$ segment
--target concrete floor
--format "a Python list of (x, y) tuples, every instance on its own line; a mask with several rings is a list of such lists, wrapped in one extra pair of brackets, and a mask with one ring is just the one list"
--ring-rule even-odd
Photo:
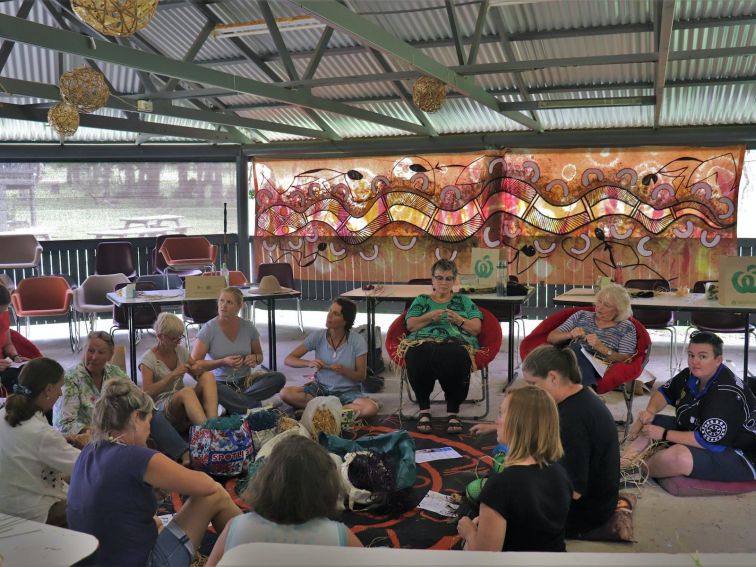
[[(653, 482), (649, 482), (640, 489), (631, 490), (639, 496), (634, 518), (636, 544), (626, 544), (570, 541), (568, 551), (595, 552), (713, 553), (722, 552), (756, 552), (756, 530), (753, 526), (753, 513), (756, 508), (756, 493), (735, 496), (680, 498), (671, 496)], [(277, 315), (277, 330), (279, 369), (285, 372), (290, 384), (302, 384), (312, 373), (312, 369), (292, 369), (283, 367), (283, 358), (305, 338), (296, 325), (296, 313), (292, 311), (280, 311)], [(80, 353), (73, 354), (68, 346), (67, 329), (63, 324), (31, 327), (30, 336), (45, 354), (58, 360), (66, 368), (78, 362)], [(657, 378), (657, 385), (669, 378), (669, 335), (651, 332), (654, 347), (647, 370)], [(506, 378), (506, 357), (503, 351), (490, 366), (492, 401), (490, 420), (495, 418)], [(398, 408), (399, 377), (388, 369), (383, 373), (386, 383), (384, 392), (374, 395), (383, 405), (381, 413), (392, 413)], [(725, 336), (725, 359), (731, 360), (736, 370), (742, 368), (742, 339), (738, 336)], [(620, 393), (614, 392), (603, 397), (616, 418), (624, 417), (625, 407)], [(325, 311), (305, 313), (305, 333), (321, 328), (325, 322)], [(263, 346), (267, 356), (267, 331), (264, 313), (258, 313), (258, 327), (262, 335)], [(379, 314), (376, 319), (384, 334), (396, 315)], [(137, 346), (138, 356), (154, 344), (154, 338), (146, 334)], [(647, 405), (648, 395), (636, 398), (633, 409), (636, 414)], [(125, 333), (117, 333), (116, 344), (128, 345), (128, 341)], [(462, 414), (480, 413), (480, 407), (466, 406)], [(109, 321), (101, 320), (98, 329), (107, 329)], [(527, 321), (527, 329), (532, 329), (538, 321)], [(366, 322), (363, 314), (358, 316), (357, 324)], [(685, 329), (678, 328), (681, 341)], [(436, 407), (439, 415), (443, 414), (443, 407)], [(470, 390), (475, 393), (476, 381)], [(506, 335), (502, 349), (506, 349)], [(749, 363), (756, 365), (752, 356)], [(192, 329), (191, 337), (197, 333)]]

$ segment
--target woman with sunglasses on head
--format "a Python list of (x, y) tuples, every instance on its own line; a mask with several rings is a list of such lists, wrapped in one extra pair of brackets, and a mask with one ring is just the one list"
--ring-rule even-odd
[[(646, 459), (645, 464), (651, 477), (662, 478), (682, 475), (698, 479), (725, 482), (738, 482), (756, 480), (756, 397), (750, 388), (723, 363), (723, 340), (714, 333), (705, 331), (692, 333), (688, 347), (688, 366), (653, 393), (645, 410), (641, 411), (630, 435), (633, 440), (622, 454), (622, 461), (629, 464), (656, 441), (670, 444)], [(674, 406), (675, 415), (657, 415), (668, 405)]]
[[(218, 417), (218, 394), (214, 375), (210, 372), (197, 373), (192, 371), (194, 362), (191, 358), (188, 349), (181, 344), (184, 328), (182, 321), (171, 313), (163, 312), (157, 318), (154, 327), (158, 343), (143, 355), (139, 366), (142, 377), (142, 387), (155, 401), (157, 409), (164, 411), (167, 418), (178, 430), (184, 432), (192, 425), (203, 425), (209, 418)], [(197, 382), (194, 388), (184, 387), (183, 377), (189, 372)]]
[[(253, 323), (239, 316), (244, 298), (241, 291), (234, 287), (227, 287), (221, 291), (218, 301), (218, 315), (203, 325), (195, 340), (191, 355), (195, 361), (191, 369), (196, 372), (212, 372), (215, 377), (220, 402), (229, 413), (238, 414), (245, 413), (248, 409), (268, 405), (280, 405), (281, 401), (278, 393), (285, 384), (286, 378), (281, 372), (261, 370), (264, 357), (260, 340), (260, 335)], [(268, 339), (275, 340), (275, 336)]]
[[(211, 522), (217, 533), (221, 533), (230, 520), (241, 513), (224, 487), (202, 472), (186, 469), (146, 445), (150, 433), (154, 407), (152, 399), (130, 380), (116, 378), (106, 382), (92, 412), (93, 442), (83, 449), (73, 469), (68, 497), (67, 515), (69, 528), (93, 535), (99, 540), (98, 550), (90, 563), (106, 566), (187, 567), (191, 564)], [(158, 507), (155, 489), (178, 493), (190, 497), (181, 503), (180, 509), (165, 527), (155, 515)]]
[(52, 428), (45, 417), (60, 396), (64, 378), (64, 371), (60, 364), (50, 358), (38, 358), (27, 363), (20, 372), (19, 383), (14, 386), (14, 392), (0, 411), (0, 503), (0, 512), (27, 519), (59, 526), (65, 526), (67, 485), (65, 481), (70, 474), (80, 451), (68, 443), (61, 433)]
[[(82, 446), (89, 442), (91, 435), (93, 409), (106, 382), (113, 378), (129, 378), (121, 368), (109, 362), (113, 355), (115, 347), (113, 339), (109, 333), (102, 331), (93, 331), (88, 335), (81, 363), (66, 371), (62, 395), (53, 408), (53, 426), (78, 446)], [(179, 460), (186, 465), (189, 461), (188, 445), (178, 434), (166, 418), (164, 412), (158, 411), (151, 423), (151, 434), (156, 447), (174, 460)]]
[(446, 431), (450, 433), (462, 433), (462, 425), (457, 416), (461, 404), (467, 397), (474, 354), (480, 347), (477, 337), (481, 330), (483, 315), (468, 296), (454, 293), (453, 288), (457, 273), (457, 268), (453, 261), (443, 259), (435, 262), (431, 269), (433, 292), (429, 295), (423, 294), (415, 298), (405, 316), (408, 334), (400, 345), (400, 351), (406, 349), (404, 356), (409, 381), (416, 395), (420, 413), (417, 429), (421, 432), (431, 432), (430, 397), (437, 379), (444, 392), (448, 413)]

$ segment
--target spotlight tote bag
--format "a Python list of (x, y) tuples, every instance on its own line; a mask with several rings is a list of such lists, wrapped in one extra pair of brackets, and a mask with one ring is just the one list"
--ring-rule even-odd
[(248, 462), (252, 459), (254, 450), (252, 436), (247, 421), (240, 416), (229, 416), (209, 420), (204, 425), (191, 427), (190, 434), (190, 461), (193, 469), (202, 471), (213, 476), (229, 477), (239, 475), (246, 469)]

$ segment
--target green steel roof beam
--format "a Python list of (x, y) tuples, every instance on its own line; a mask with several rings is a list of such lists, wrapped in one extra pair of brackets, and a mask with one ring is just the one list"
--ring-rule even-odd
[(56, 29), (10, 16), (0, 14), (0, 37), (53, 50), (80, 55), (148, 72), (177, 78), (280, 101), (295, 105), (339, 114), (397, 129), (423, 135), (430, 134), (424, 126), (310, 95), (301, 91), (294, 91), (275, 85), (211, 69), (192, 63), (181, 62), (165, 57), (96, 40), (79, 34)]
[[(332, 1), (290, 0), (295, 4), (327, 24), (348, 34), (388, 55), (396, 57), (418, 69), (425, 74), (433, 76), (484, 106), (499, 113), (499, 101), (476, 83), (465, 78), (392, 35), (386, 30), (364, 18), (355, 14), (341, 4)], [(523, 114), (516, 112), (503, 112), (505, 116), (531, 129), (539, 129), (540, 125)]]

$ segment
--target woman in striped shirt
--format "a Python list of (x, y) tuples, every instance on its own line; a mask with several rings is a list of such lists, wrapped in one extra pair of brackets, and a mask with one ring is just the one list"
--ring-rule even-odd
[(628, 320), (632, 315), (629, 295), (623, 287), (616, 285), (611, 285), (603, 288), (595, 295), (595, 311), (578, 311), (569, 317), (564, 323), (549, 334), (546, 341), (557, 346), (569, 340), (570, 347), (576, 354), (581, 373), (583, 385), (594, 387), (601, 377), (592, 364), (584, 351), (603, 360), (608, 363), (623, 362), (632, 357), (636, 352), (637, 339), (634, 325)]

